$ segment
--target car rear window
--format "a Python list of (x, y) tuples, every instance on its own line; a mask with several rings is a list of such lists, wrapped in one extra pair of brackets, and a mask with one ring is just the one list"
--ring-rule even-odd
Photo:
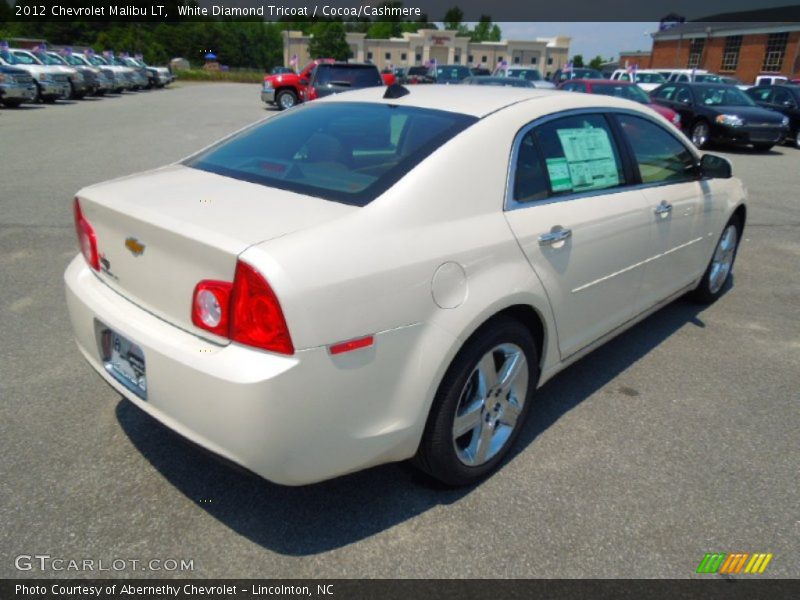
[(368, 204), (406, 174), (436, 149), (475, 122), (477, 118), (459, 113), (382, 104), (350, 102), (320, 102), (297, 107), (261, 122), (185, 161), (186, 166), (241, 180), (359, 206)]
[(542, 79), (541, 73), (535, 69), (509, 69), (508, 73), (508, 77), (525, 79), (529, 81), (541, 81)]
[(335, 85), (356, 88), (379, 86), (383, 86), (383, 81), (376, 67), (367, 65), (343, 65), (321, 64), (317, 66), (314, 81), (315, 85), (323, 86), (326, 85)]

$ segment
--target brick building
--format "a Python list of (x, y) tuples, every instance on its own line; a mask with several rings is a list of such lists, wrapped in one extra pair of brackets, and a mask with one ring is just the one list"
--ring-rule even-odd
[(654, 32), (650, 68), (698, 68), (717, 73), (735, 76), (745, 83), (752, 84), (758, 75), (779, 74), (791, 78), (800, 78), (800, 22), (735, 23), (729, 22), (687, 22), (664, 31)]

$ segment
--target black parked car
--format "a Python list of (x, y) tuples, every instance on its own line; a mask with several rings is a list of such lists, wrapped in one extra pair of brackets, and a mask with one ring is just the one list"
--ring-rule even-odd
[(358, 63), (320, 63), (313, 69), (305, 100), (311, 100), (342, 92), (361, 88), (383, 86), (384, 82), (376, 66), (372, 64)]
[(562, 68), (557, 70), (552, 77), (551, 81), (556, 84), (572, 79), (604, 79), (603, 75), (598, 69), (578, 67), (573, 69), (570, 71), (564, 71)]
[(772, 85), (752, 87), (745, 92), (761, 107), (779, 112), (789, 118), (790, 133), (786, 139), (796, 147), (800, 149), (800, 85)]
[(428, 75), (429, 70), (428, 67), (422, 66), (413, 66), (408, 69), (404, 76), (400, 78), (400, 83), (407, 84), (427, 83), (431, 83), (431, 80)]
[(455, 84), (459, 83), (466, 78), (472, 76), (471, 70), (467, 67), (462, 65), (438, 65), (429, 69), (428, 76), (432, 83), (445, 84)]
[(655, 103), (668, 107), (680, 114), (682, 126), (698, 148), (704, 148), (711, 142), (720, 142), (741, 145), (751, 144), (757, 150), (766, 151), (784, 140), (789, 130), (788, 117), (760, 107), (746, 94), (733, 85), (698, 83), (666, 83), (653, 90), (651, 97)]
[(474, 67), (470, 69), (470, 70), (473, 76), (488, 76), (492, 75), (492, 73), (489, 69), (481, 67)]

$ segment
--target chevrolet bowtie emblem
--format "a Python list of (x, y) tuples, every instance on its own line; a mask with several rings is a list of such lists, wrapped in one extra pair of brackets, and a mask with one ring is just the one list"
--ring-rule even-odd
[(127, 249), (131, 251), (134, 256), (138, 256), (142, 254), (145, 249), (145, 245), (141, 244), (135, 237), (130, 237), (125, 240), (125, 245)]

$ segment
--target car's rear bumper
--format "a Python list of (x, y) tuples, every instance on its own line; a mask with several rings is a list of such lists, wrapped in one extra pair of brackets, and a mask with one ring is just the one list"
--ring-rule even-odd
[[(427, 414), (426, 394), (431, 386), (414, 348), (440, 353), (430, 342), (421, 343), (422, 326), (412, 325), (377, 334), (373, 347), (332, 357), (325, 347), (310, 348), (286, 357), (234, 344), (217, 346), (161, 320), (120, 296), (96, 277), (79, 254), (65, 272), (67, 306), (78, 346), (87, 360), (116, 391), (167, 426), (196, 443), (272, 481), (287, 485), (307, 484), (377, 464), (404, 459), (414, 455)], [(143, 350), (148, 399), (142, 399), (107, 373), (104, 367), (100, 337), (106, 327), (138, 345)], [(435, 331), (444, 348), (454, 341)]]

